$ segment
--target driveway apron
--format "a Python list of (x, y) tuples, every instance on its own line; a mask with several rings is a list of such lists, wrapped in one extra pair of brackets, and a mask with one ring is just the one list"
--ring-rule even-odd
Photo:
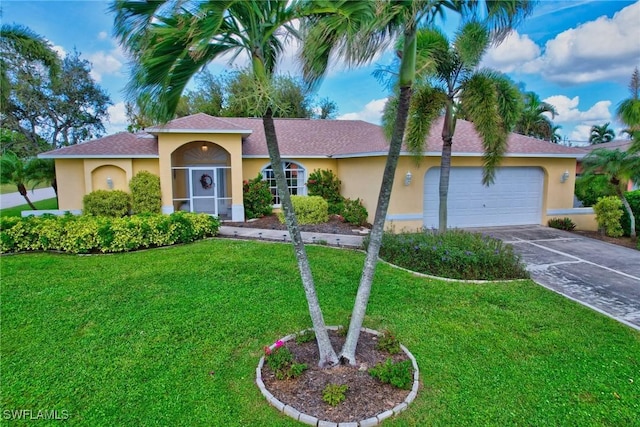
[(609, 316), (640, 331), (640, 251), (573, 234), (565, 231), (539, 226), (519, 226), (476, 229), (481, 232), (513, 245), (515, 252), (519, 254), (526, 265), (534, 281), (569, 298)]

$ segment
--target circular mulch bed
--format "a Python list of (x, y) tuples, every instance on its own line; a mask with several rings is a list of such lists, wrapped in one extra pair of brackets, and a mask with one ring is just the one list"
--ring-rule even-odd
[[(288, 380), (277, 380), (274, 374), (261, 357), (257, 372), (257, 382), (263, 394), (272, 405), (296, 419), (312, 425), (320, 421), (332, 423), (357, 423), (365, 421), (362, 425), (377, 425), (383, 420), (404, 410), (415, 397), (419, 386), (417, 365), (413, 357), (403, 345), (400, 354), (390, 355), (376, 349), (379, 332), (363, 328), (358, 342), (357, 353), (357, 366), (343, 365), (331, 368), (323, 369), (316, 366), (319, 359), (316, 340), (300, 344), (295, 343), (295, 334), (282, 339), (284, 345), (293, 353), (296, 363), (306, 363), (308, 368), (299, 378)], [(411, 360), (414, 372), (413, 386), (411, 390), (405, 390), (383, 383), (369, 375), (368, 369), (381, 362), (385, 362), (389, 357), (394, 361)], [(328, 384), (347, 384), (348, 388), (345, 401), (336, 406), (330, 406), (322, 400), (322, 392)], [(329, 337), (334, 348), (340, 349), (346, 338), (337, 333), (337, 328), (329, 327)]]

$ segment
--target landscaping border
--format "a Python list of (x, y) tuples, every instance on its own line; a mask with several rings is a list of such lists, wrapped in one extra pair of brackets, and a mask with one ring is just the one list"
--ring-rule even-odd
[[(264, 364), (264, 355), (260, 359), (256, 371), (256, 383), (258, 387), (263, 395), (271, 405), (288, 416), (307, 425), (319, 427), (369, 427), (376, 426), (386, 419), (398, 414), (407, 409), (408, 405), (415, 400), (419, 387), (419, 369), (415, 358), (412, 354), (402, 343), (400, 347), (411, 361), (414, 371), (413, 384), (411, 390), (403, 402), (395, 406), (372, 417), (356, 422), (348, 422), (338, 423), (330, 421), (322, 420), (299, 411), (293, 407), (280, 401), (267, 390), (263, 381), (261, 372)], [(360, 331), (379, 336), (384, 335), (380, 332), (372, 329), (362, 327)], [(297, 334), (289, 334), (278, 341), (286, 342), (295, 339)], [(339, 326), (327, 326), (327, 330), (338, 330)], [(277, 344), (272, 344), (269, 348), (273, 350)]]

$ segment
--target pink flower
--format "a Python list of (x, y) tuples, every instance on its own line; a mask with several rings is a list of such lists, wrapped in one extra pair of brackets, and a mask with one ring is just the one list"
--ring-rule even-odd
[(277, 342), (276, 340), (275, 347), (277, 348), (282, 347), (284, 345), (283, 341), (279, 340)]

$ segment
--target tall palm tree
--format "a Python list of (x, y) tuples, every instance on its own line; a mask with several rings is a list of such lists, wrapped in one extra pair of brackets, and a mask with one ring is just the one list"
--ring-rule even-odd
[(559, 125), (553, 125), (551, 131), (551, 137), (550, 142), (557, 144), (560, 144), (562, 141), (562, 136), (559, 132), (559, 130), (563, 127)]
[(597, 144), (606, 143), (612, 141), (615, 137), (615, 133), (613, 129), (609, 127), (610, 123), (608, 122), (600, 126), (596, 125), (593, 125), (590, 130), (589, 143), (593, 145)]
[(522, 113), (514, 130), (517, 133), (524, 135), (546, 140), (551, 140), (553, 133), (553, 123), (546, 114), (550, 114), (552, 119), (557, 115), (557, 111), (554, 106), (546, 102), (540, 100), (539, 96), (533, 92), (527, 92), (522, 95), (524, 103)]
[[(115, 33), (122, 43), (133, 56), (135, 63), (128, 88), (145, 115), (166, 122), (172, 118), (185, 87), (195, 73), (212, 61), (226, 55), (234, 58), (244, 53), (250, 60), (255, 97), (252, 101), (256, 114), (262, 117), (268, 150), (288, 229), (291, 236), (320, 353), (319, 366), (337, 365), (338, 358), (330, 342), (318, 300), (312, 274), (291, 201), (282, 164), (273, 116), (278, 106), (273, 102), (272, 87), (276, 64), (284, 48), (284, 36), (298, 37), (293, 21), (304, 13), (313, 14), (313, 3), (303, 11), (297, 2), (282, 0), (167, 1), (149, 2), (118, 0), (111, 5), (115, 14)], [(373, 3), (342, 1), (339, 6), (369, 16), (367, 20), (373, 19)], [(351, 30), (357, 33), (356, 20), (350, 20)]]
[(600, 148), (594, 150), (582, 160), (583, 172), (583, 176), (587, 176), (602, 174), (606, 176), (609, 182), (622, 202), (629, 216), (631, 225), (630, 230), (631, 237), (636, 238), (635, 219), (630, 205), (625, 197), (625, 193), (629, 180), (640, 181), (640, 156), (627, 151), (611, 150)]
[[(339, 357), (351, 364), (356, 364), (355, 352), (370, 294), (383, 234), (396, 169), (405, 132), (411, 99), (412, 88), (416, 77), (417, 32), (420, 27), (433, 21), (435, 17), (448, 9), (466, 16), (474, 15), (483, 6), (485, 16), (498, 40), (507, 34), (515, 23), (532, 11), (534, 2), (525, 0), (491, 1), (484, 2), (470, 1), (453, 1), (416, 0), (412, 1), (377, 1), (377, 18), (363, 40), (374, 40), (383, 46), (383, 40), (405, 39), (399, 54), (400, 60), (398, 68), (398, 97), (395, 120), (391, 133), (389, 150), (383, 175), (369, 244), (345, 343)], [(308, 81), (316, 82), (326, 73), (328, 61), (332, 54), (349, 58), (369, 49), (369, 45), (348, 44), (361, 33), (351, 33), (349, 25), (337, 25), (336, 21), (342, 21), (340, 11), (333, 10), (329, 1), (317, 1), (327, 6), (323, 14), (313, 16), (302, 23), (305, 35), (302, 55), (304, 76)]]
[(11, 184), (15, 185), (18, 191), (23, 197), (32, 210), (36, 210), (37, 209), (28, 196), (27, 190), (27, 186), (29, 179), (29, 174), (27, 166), (27, 162), (24, 161), (12, 152), (7, 152), (0, 157), (0, 184)]
[(637, 66), (632, 75), (629, 86), (630, 98), (624, 100), (617, 106), (616, 113), (620, 120), (629, 127), (624, 131), (629, 134), (634, 141), (628, 151), (635, 152), (640, 151), (640, 72)]
[[(452, 42), (440, 29), (430, 28), (418, 30), (417, 47), (420, 54), (418, 60), (419, 80), (415, 87), (409, 114), (405, 141), (414, 154), (420, 155), (432, 121), (444, 109), (444, 118), (442, 132), (443, 147), (441, 157), (439, 192), (439, 233), (447, 230), (447, 206), (453, 139), (458, 113), (472, 122), (483, 143), (484, 157), (483, 183), (487, 185), (493, 182), (495, 170), (506, 149), (508, 135), (515, 124), (520, 111), (520, 91), (506, 76), (491, 70), (477, 70), (477, 66), (490, 43), (490, 35), (486, 26), (478, 22), (470, 22), (462, 26)], [(390, 114), (385, 114), (385, 120), (389, 119)], [(391, 108), (395, 104), (392, 99)]]
[(47, 159), (31, 158), (26, 165), (26, 171), (28, 179), (34, 187), (39, 184), (43, 183), (49, 185), (53, 188), (57, 197), (58, 192), (55, 168), (55, 161), (52, 159)]

